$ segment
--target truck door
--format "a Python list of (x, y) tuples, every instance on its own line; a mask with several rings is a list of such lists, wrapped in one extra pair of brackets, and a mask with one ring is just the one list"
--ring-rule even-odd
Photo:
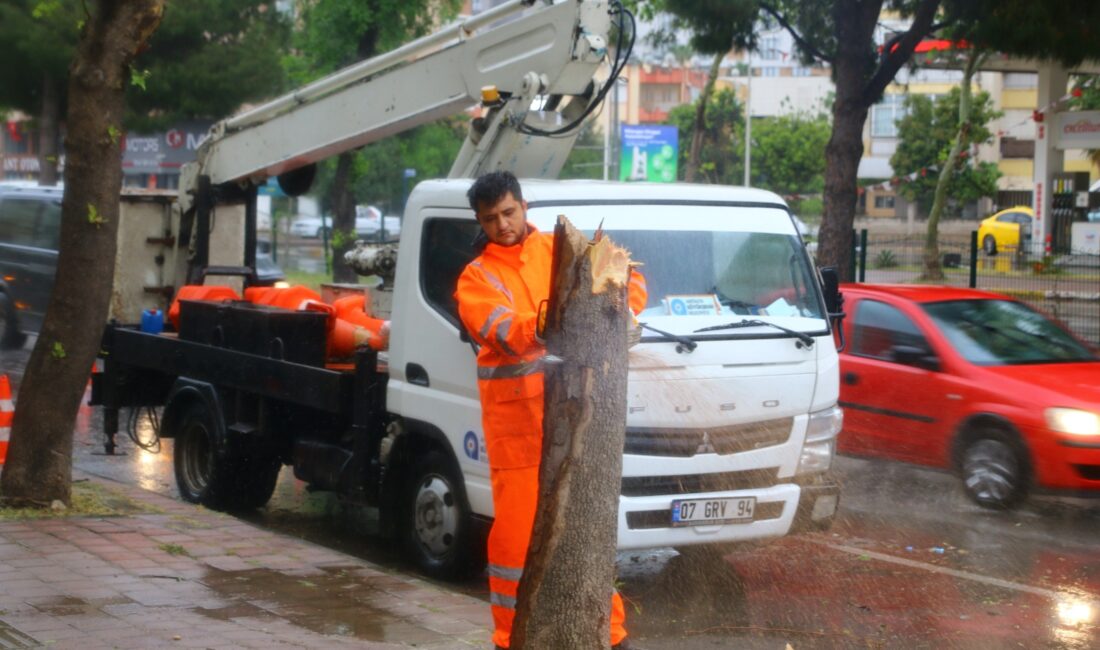
[(391, 364), (387, 403), (404, 417), (432, 423), (447, 436), (467, 479), (467, 495), (474, 513), (491, 513), (491, 497), (488, 488), (488, 467), (481, 424), (481, 413), (476, 378), (476, 354), (472, 346), (460, 340), (460, 326), (454, 294), (458, 278), (465, 267), (477, 254), (472, 242), (480, 229), (469, 210), (434, 209), (423, 220), (407, 219), (403, 229), (395, 296), (390, 351)]

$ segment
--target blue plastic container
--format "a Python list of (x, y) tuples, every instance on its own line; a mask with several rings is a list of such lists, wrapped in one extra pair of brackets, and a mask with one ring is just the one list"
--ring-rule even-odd
[(163, 332), (164, 322), (164, 315), (162, 311), (157, 309), (148, 309), (143, 311), (141, 322), (141, 331), (146, 333), (157, 334)]

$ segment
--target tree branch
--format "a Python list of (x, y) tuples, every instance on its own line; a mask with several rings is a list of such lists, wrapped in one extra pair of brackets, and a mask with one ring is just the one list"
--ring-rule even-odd
[(798, 45), (808, 54), (812, 57), (820, 61), (831, 64), (833, 63), (833, 57), (827, 56), (796, 31), (794, 27), (777, 8), (767, 3), (761, 2), (759, 7), (773, 17), (785, 30), (789, 32)]
[(941, 0), (921, 0), (909, 29), (892, 39), (884, 48), (879, 67), (864, 87), (863, 98), (865, 105), (873, 105), (881, 95), (886, 86), (893, 80), (899, 70), (911, 57), (916, 47), (924, 37), (931, 33), (934, 22)]

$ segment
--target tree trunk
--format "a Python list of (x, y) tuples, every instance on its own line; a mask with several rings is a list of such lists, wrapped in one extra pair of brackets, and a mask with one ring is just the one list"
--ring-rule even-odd
[(519, 591), (511, 641), (511, 649), (608, 648), (610, 637), (610, 604), (613, 591), (617, 517), (626, 416), (627, 358), (627, 332), (630, 321), (626, 290), (629, 273), (629, 253), (604, 238), (591, 243), (564, 218), (559, 216), (555, 239), (553, 274), (547, 319), (547, 352), (561, 359), (546, 370), (544, 431), (537, 513)]
[(912, 8), (912, 21), (908, 30), (889, 40), (878, 54), (877, 65), (870, 54), (875, 50), (873, 36), (879, 22), (884, 0), (834, 0), (831, 11), (835, 30), (836, 49), (832, 65), (836, 92), (833, 110), (833, 130), (827, 147), (823, 214), (817, 259), (819, 265), (836, 267), (842, 281), (851, 281), (852, 230), (858, 196), (857, 172), (863, 149), (862, 131), (870, 107), (879, 100), (885, 87), (893, 80), (898, 69), (909, 60), (917, 44), (932, 31), (941, 0), (918, 0)]
[(720, 71), (720, 65), (726, 53), (717, 54), (709, 70), (707, 81), (697, 103), (695, 117), (693, 125), (691, 147), (684, 175), (685, 182), (695, 182), (699, 170), (701, 153), (706, 130), (705, 118), (707, 105), (712, 94), (715, 83)]
[(350, 178), (356, 152), (345, 152), (338, 156), (336, 170), (331, 191), (333, 210), (332, 229), (333, 233), (331, 241), (333, 258), (332, 263), (333, 281), (339, 283), (353, 283), (358, 281), (358, 276), (344, 260), (344, 254), (355, 246), (356, 234), (355, 221), (356, 213), (354, 197), (349, 189)]
[(42, 87), (42, 100), (39, 127), (39, 146), (38, 150), (39, 170), (39, 184), (45, 186), (53, 186), (57, 185), (59, 178), (58, 170), (59, 160), (57, 143), (59, 139), (59, 124), (58, 117), (60, 109), (60, 100), (57, 88), (57, 80), (47, 73), (43, 76)]
[(971, 107), (971, 82), (981, 56), (977, 49), (971, 49), (964, 71), (964, 76), (960, 87), (958, 129), (947, 158), (942, 165), (934, 194), (934, 201), (928, 217), (927, 230), (923, 256), (924, 270), (921, 280), (942, 282), (945, 277), (942, 268), (938, 243), (938, 225), (946, 202), (948, 186), (956, 168), (958, 160), (964, 145), (968, 142), (969, 123)]
[(837, 269), (843, 281), (853, 281), (850, 275), (852, 230), (858, 196), (857, 177), (858, 165), (863, 153), (862, 131), (869, 110), (860, 100), (863, 88), (862, 80), (854, 75), (844, 75), (839, 69), (834, 72), (837, 79), (836, 98), (833, 109), (833, 128), (826, 150), (823, 216), (819, 237), (817, 256), (819, 266), (831, 266)]
[(0, 482), (5, 501), (17, 505), (48, 505), (55, 500), (71, 503), (72, 428), (107, 317), (113, 277), (122, 175), (118, 138), (125, 108), (124, 88), (129, 81), (129, 65), (160, 23), (165, 0), (132, 0), (125, 2), (100, 0), (87, 16), (69, 72), (66, 188), (64, 194), (57, 275), (46, 318), (25, 371), (12, 428), (8, 458)]
[[(358, 150), (343, 153), (338, 156), (337, 165), (331, 190), (331, 201), (333, 206), (332, 235), (332, 265), (333, 281), (339, 283), (354, 283), (359, 281), (359, 277), (344, 260), (345, 253), (353, 248), (357, 238), (356, 229), (356, 211), (355, 198), (350, 189), (354, 179), (354, 163)], [(361, 61), (376, 55), (377, 43), (380, 33), (378, 25), (373, 25), (361, 34), (356, 44), (356, 60)], [(377, 0), (365, 2), (365, 10), (376, 15), (381, 12)]]

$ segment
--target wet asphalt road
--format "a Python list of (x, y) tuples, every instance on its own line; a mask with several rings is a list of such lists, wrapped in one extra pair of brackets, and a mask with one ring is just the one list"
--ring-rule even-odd
[[(840, 516), (830, 531), (737, 548), (723, 558), (682, 556), (670, 549), (619, 554), (620, 590), (628, 601), (628, 627), (639, 646), (652, 650), (720, 648), (944, 648), (1100, 648), (1100, 501), (1035, 497), (1013, 512), (988, 512), (968, 502), (953, 476), (896, 463), (840, 457), (836, 469), (843, 486)], [(250, 521), (403, 571), (414, 572), (387, 540), (377, 536), (373, 511), (346, 506), (330, 494), (310, 492), (285, 469), (270, 505), (247, 517)], [(118, 456), (104, 456), (99, 412), (83, 407), (76, 422), (74, 464), (81, 470), (175, 497), (170, 441), (164, 441), (159, 454), (140, 450), (120, 431)], [(17, 388), (30, 344), (23, 352), (0, 352), (0, 372), (7, 372)], [(487, 598), (484, 577), (450, 587)]]

